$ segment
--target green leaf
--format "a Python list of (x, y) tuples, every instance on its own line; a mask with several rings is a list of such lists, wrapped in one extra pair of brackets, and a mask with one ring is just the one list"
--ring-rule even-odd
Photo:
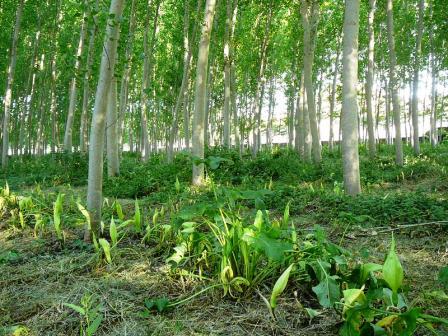
[(176, 175), (175, 189), (177, 193), (179, 193), (181, 189), (181, 186), (178, 178)]
[(93, 336), (98, 329), (104, 318), (102, 314), (99, 314), (94, 320), (88, 327), (86, 330), (88, 336)]
[(77, 312), (81, 315), (84, 316), (86, 314), (85, 309), (77, 305), (68, 303), (63, 303), (63, 305)]
[(118, 236), (117, 229), (113, 216), (112, 216), (110, 224), (110, 229), (109, 227), (111, 242), (112, 240), (112, 246), (116, 246), (118, 242)]
[(365, 295), (362, 289), (348, 289), (343, 291), (344, 302), (343, 315), (345, 315), (345, 312), (350, 309), (356, 304), (365, 304), (367, 300), (366, 299)]
[(383, 278), (392, 290), (395, 296), (398, 290), (402, 285), (403, 281), (403, 269), (395, 250), (395, 241), (392, 235), (392, 240), (389, 252), (383, 266)]
[(256, 249), (262, 251), (270, 260), (275, 261), (279, 261), (283, 260), (285, 252), (292, 249), (292, 244), (283, 241), (278, 239), (271, 238), (267, 234), (263, 232), (259, 233), (251, 233), (250, 230), (246, 230), (241, 239), (249, 244), (253, 245)]
[(261, 210), (258, 210), (256, 214), (255, 220), (254, 222), (254, 226), (259, 230), (263, 229), (262, 228), (263, 220), (263, 214)]
[(124, 216), (121, 204), (117, 201), (115, 201), (116, 211), (118, 218), (122, 221), (124, 220)]
[(401, 313), (401, 318), (405, 321), (406, 327), (405, 329), (401, 331), (400, 335), (403, 336), (412, 336), (416, 330), (417, 328), (417, 319), (420, 317), (422, 310), (421, 308), (413, 308), (406, 312), (402, 314)]
[(98, 242), (102, 248), (105, 255), (106, 260), (110, 265), (112, 262), (111, 253), (110, 249), (111, 251), (110, 245), (108, 241), (102, 238), (100, 238)]
[(282, 294), (285, 289), (289, 279), (290, 273), (294, 265), (295, 264), (291, 264), (282, 274), (277, 280), (273, 288), (273, 289), (270, 300), (270, 305), (273, 310), (277, 305), (277, 298)]
[(138, 202), (136, 199), (135, 203), (135, 207), (134, 222), (134, 226), (136, 230), (136, 232), (140, 233), (142, 229), (141, 218), (141, 214)]
[(57, 198), (54, 204), (53, 213), (53, 217), (54, 225), (57, 236), (59, 240), (63, 240), (61, 217), (63, 209), (63, 203), (65, 195), (63, 194), (58, 194)]
[(88, 226), (88, 229), (91, 230), (91, 221), (89, 212), (79, 203), (77, 203), (77, 206), (78, 208), (85, 218)]
[(374, 263), (366, 263), (361, 266), (360, 275), (360, 279), (359, 281), (360, 285), (363, 285), (366, 281), (371, 273), (374, 272), (381, 271), (383, 267), (382, 265)]
[(322, 262), (318, 260), (317, 263), (318, 267), (320, 270), (320, 283), (316, 286), (312, 287), (313, 292), (317, 295), (318, 300), (322, 307), (327, 308), (331, 308), (334, 304), (340, 300), (340, 288), (337, 282), (338, 277), (334, 275), (332, 277), (328, 272), (328, 271)]
[(287, 228), (290, 216), (290, 202), (288, 202), (285, 208), (284, 213), (282, 224), (283, 224), (283, 228)]

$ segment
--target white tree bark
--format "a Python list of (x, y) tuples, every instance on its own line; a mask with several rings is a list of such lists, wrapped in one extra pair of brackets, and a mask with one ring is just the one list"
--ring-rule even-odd
[[(438, 142), (437, 125), (436, 127), (437, 119), (437, 84), (437, 73), (438, 71), (436, 65), (436, 55), (434, 49), (434, 29), (432, 24), (430, 30), (431, 60), (430, 58), (431, 68), (431, 78), (432, 76), (431, 85), (431, 102), (430, 125), (430, 129), (431, 145), (436, 146)], [(433, 5), (431, 0), (430, 2), (430, 15), (433, 19)], [(440, 127), (442, 127), (443, 110), (442, 108), (440, 119), (441, 117)]]
[(392, 98), (393, 112), (395, 131), (395, 141), (396, 163), (398, 166), (402, 166), (404, 162), (403, 157), (403, 148), (401, 132), (401, 122), (400, 103), (398, 93), (398, 82), (396, 76), (396, 65), (397, 63), (395, 49), (394, 24), (393, 13), (393, 0), (387, 0), (387, 26), (390, 64), (389, 65), (390, 89)]
[(319, 3), (315, 0), (303, 0), (301, 8), (302, 20), (304, 31), (304, 80), (307, 99), (308, 113), (311, 133), (313, 162), (317, 163), (321, 163), (321, 146), (316, 113), (316, 107), (313, 86), (313, 82), (312, 82), (315, 42), (319, 13)]
[(356, 195), (361, 193), (359, 163), (358, 140), (358, 110), (357, 95), (358, 73), (358, 46), (359, 24), (359, 12), (360, 0), (345, 0), (345, 7), (344, 29), (343, 46), (343, 74), (342, 72), (343, 90), (342, 121), (342, 143), (343, 161), (344, 185), (346, 193), (350, 195)]
[[(193, 157), (200, 159), (204, 159), (205, 123), (205, 112), (207, 100), (207, 72), (208, 68), (210, 43), (212, 29), (215, 12), (216, 0), (206, 0), (204, 19), (199, 47), (196, 74), (195, 97), (195, 105), (193, 117), (193, 134), (192, 151)], [(193, 170), (192, 183), (196, 186), (200, 186), (204, 184), (204, 164), (202, 163), (197, 164), (193, 163)]]
[(334, 148), (334, 123), (336, 99), (336, 92), (338, 75), (338, 71), (340, 59), (340, 53), (341, 39), (339, 36), (338, 41), (338, 43), (336, 55), (336, 59), (334, 67), (332, 86), (331, 90), (330, 103), (330, 110), (329, 115), (330, 113), (329, 140), (329, 149), (332, 151)]
[(118, 139), (119, 153), (121, 153), (123, 149), (123, 145), (124, 121), (127, 108), (129, 92), (129, 84), (130, 80), (132, 63), (131, 62), (131, 58), (133, 53), (134, 45), (134, 38), (136, 25), (136, 21), (135, 4), (136, 0), (132, 0), (131, 6), (128, 38), (128, 42), (126, 47), (125, 58), (125, 64), (124, 71), (121, 82), (120, 87), (119, 103), (118, 120)]
[(413, 133), (413, 144), (414, 152), (416, 155), (420, 154), (419, 129), (418, 108), (418, 91), (419, 81), (420, 65), (421, 61), (420, 61), (422, 49), (423, 24), (424, 16), (424, 0), (419, 0), (419, 5), (418, 26), (416, 44), (414, 64), (413, 84), (412, 99), (412, 106), (411, 110)]
[[(75, 111), (76, 107), (77, 99), (77, 77), (79, 70), (81, 62), (81, 57), (83, 53), (86, 32), (87, 18), (87, 13), (85, 13), (82, 19), (80, 36), (76, 53), (76, 57), (74, 70), (74, 74), (70, 84), (69, 97), (69, 107), (67, 115), (66, 126), (64, 138), (64, 150), (69, 153), (71, 153), (73, 149), (73, 140), (72, 131)], [(88, 6), (87, 2), (84, 3)]]
[(106, 135), (107, 139), (107, 158), (108, 176), (117, 176), (119, 173), (119, 163), (118, 130), (117, 98), (117, 79), (113, 78), (108, 92), (107, 113)]
[[(92, 232), (98, 235), (98, 229), (101, 219), (102, 201), (103, 203), (102, 190), (103, 166), (103, 159), (106, 119), (106, 115), (108, 94), (114, 74), (121, 18), (125, 0), (112, 0), (110, 5), (109, 16), (101, 61), (99, 79), (96, 94), (90, 135), (89, 158), (88, 188), (87, 193), (87, 207), (90, 215)], [(87, 242), (91, 240), (91, 231), (87, 228), (85, 232), (84, 238)]]
[[(92, 69), (94, 58), (94, 52), (95, 42), (97, 30), (97, 24), (94, 18), (94, 22), (91, 23), (89, 41), (87, 53), (87, 57), (86, 70), (84, 75), (83, 84), (83, 97), (81, 114), (80, 129), (79, 137), (80, 141), (80, 152), (84, 152), (87, 150), (88, 134), (87, 130), (88, 120), (88, 112), (90, 93), (90, 84)], [(98, 7), (98, 0), (96, 0), (95, 9), (99, 8)]]
[(16, 18), (12, 40), (12, 43), (10, 51), (10, 62), (7, 73), (8, 74), (6, 86), (6, 90), (4, 100), (3, 134), (2, 155), (2, 168), (6, 168), (8, 162), (9, 140), (9, 123), (11, 110), (12, 100), (12, 90), (14, 82), (15, 71), (17, 60), (17, 45), (22, 21), (24, 4), (24, 0), (20, 0), (16, 12)]
[(368, 67), (366, 83), (366, 97), (367, 113), (368, 135), (368, 141), (369, 155), (372, 160), (376, 156), (376, 152), (375, 133), (374, 128), (373, 105), (372, 97), (373, 93), (374, 67), (374, 49), (375, 45), (374, 28), (374, 19), (376, 7), (376, 0), (369, 0), (370, 7), (368, 19), (368, 33), (369, 37), (368, 58)]

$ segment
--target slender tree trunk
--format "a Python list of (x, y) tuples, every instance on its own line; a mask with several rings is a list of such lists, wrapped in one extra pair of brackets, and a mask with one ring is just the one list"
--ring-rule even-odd
[(17, 48), (19, 33), (20, 32), (24, 6), (24, 0), (19, 0), (18, 6), (16, 12), (16, 18), (12, 40), (12, 43), (10, 51), (10, 62), (7, 73), (8, 74), (6, 86), (6, 92), (4, 98), (4, 106), (3, 129), (2, 164), (2, 168), (6, 168), (7, 164), (9, 147), (9, 123), (11, 110), (12, 100), (12, 92), (14, 81), (15, 71), (17, 59)]
[(41, 33), (40, 27), (41, 23), (41, 20), (39, 16), (38, 21), (38, 28), (33, 41), (33, 49), (29, 71), (26, 89), (26, 95), (29, 97), (25, 97), (21, 123), (19, 133), (19, 146), (22, 148), (20, 153), (24, 153), (28, 147), (25, 142), (26, 138), (25, 133), (29, 134), (30, 131), (26, 132), (26, 127), (28, 124), (30, 129), (31, 127), (29, 124), (29, 116), (31, 112), (31, 105), (33, 101), (36, 75), (34, 70), (37, 59), (37, 50), (39, 45)]
[(117, 98), (117, 79), (113, 78), (108, 92), (107, 113), (106, 135), (107, 139), (107, 148), (108, 176), (112, 176), (111, 177), (119, 175), (119, 162), (118, 139), (118, 129)]
[(369, 155), (372, 160), (376, 154), (375, 133), (374, 129), (373, 106), (372, 96), (373, 92), (374, 66), (374, 48), (375, 44), (374, 29), (374, 19), (376, 7), (376, 0), (369, 0), (370, 8), (368, 19), (368, 33), (369, 37), (368, 58), (368, 67), (366, 85), (366, 95), (367, 113), (368, 135), (368, 141)]
[(118, 131), (118, 141), (119, 153), (121, 154), (123, 150), (124, 121), (128, 103), (129, 89), (129, 83), (131, 74), (132, 62), (131, 58), (133, 53), (134, 45), (134, 38), (136, 26), (136, 18), (135, 7), (136, 0), (132, 0), (131, 6), (129, 27), (128, 40), (125, 53), (125, 62), (124, 71), (121, 82), (120, 87), (119, 104), (118, 119), (118, 123), (117, 127)]
[(344, 29), (343, 48), (343, 96), (342, 119), (342, 143), (343, 159), (344, 185), (346, 193), (350, 195), (356, 195), (361, 193), (359, 163), (357, 118), (358, 116), (357, 90), (358, 78), (358, 45), (359, 23), (359, 12), (360, 0), (345, 0), (345, 7)]
[(331, 96), (330, 105), (330, 124), (329, 129), (330, 127), (329, 143), (329, 147), (332, 152), (334, 149), (334, 119), (336, 99), (336, 93), (338, 73), (339, 64), (340, 60), (341, 48), (341, 39), (339, 36), (338, 40), (338, 44), (336, 54), (336, 59), (334, 67), (333, 78), (331, 93), (330, 98)]
[(396, 76), (396, 65), (397, 63), (395, 49), (394, 24), (393, 13), (393, 5), (392, 0), (387, 0), (387, 29), (388, 33), (389, 55), (390, 59), (389, 70), (390, 84), (392, 99), (393, 111), (395, 130), (395, 140), (396, 162), (397, 166), (402, 166), (404, 162), (403, 157), (403, 148), (401, 132), (401, 122), (400, 105), (398, 93), (398, 82)]
[(91, 241), (91, 233), (99, 235), (99, 224), (101, 220), (101, 211), (103, 199), (102, 194), (103, 162), (104, 143), (108, 94), (114, 74), (121, 19), (124, 5), (124, 0), (112, 0), (110, 7), (109, 16), (101, 61), (99, 79), (95, 98), (95, 102), (90, 135), (88, 187), (87, 194), (87, 206), (90, 216), (91, 228), (86, 228), (84, 240)]
[[(80, 152), (84, 152), (87, 150), (88, 134), (87, 130), (88, 120), (88, 112), (90, 93), (90, 84), (92, 69), (94, 58), (95, 45), (95, 41), (97, 30), (97, 24), (95, 18), (94, 21), (91, 25), (89, 41), (87, 53), (87, 61), (86, 68), (83, 81), (83, 97), (81, 115), (79, 139), (80, 139)], [(95, 9), (99, 8), (98, 7), (98, 0), (96, 0)]]
[(303, 155), (304, 160), (308, 162), (312, 162), (312, 137), (310, 123), (310, 119), (308, 105), (308, 98), (306, 92), (304, 81), (304, 77), (302, 77), (301, 93), (302, 93), (302, 117), (300, 121), (303, 130), (302, 133)]
[[(146, 27), (144, 35), (144, 66), (142, 83), (141, 87), (140, 116), (140, 123), (141, 135), (140, 139), (142, 156), (145, 161), (149, 156), (150, 149), (148, 128), (147, 111), (148, 103), (149, 79), (149, 56), (149, 35), (150, 27), (149, 23), (150, 19), (150, 14), (148, 10), (146, 20)], [(152, 0), (148, 0), (148, 8), (150, 8)]]
[[(430, 58), (431, 68), (431, 79), (432, 77), (431, 86), (431, 104), (430, 121), (430, 125), (431, 145), (436, 146), (438, 142), (437, 125), (436, 126), (437, 118), (436, 98), (437, 96), (437, 77), (436, 56), (434, 48), (434, 28), (431, 24), (430, 31), (430, 40), (431, 54)], [(433, 19), (433, 5), (431, 0), (430, 2), (430, 15)], [(443, 115), (443, 109), (440, 114)], [(441, 127), (443, 126), (441, 121), (440, 126)]]
[[(66, 126), (64, 138), (64, 150), (69, 153), (71, 153), (73, 149), (73, 141), (72, 132), (74, 117), (77, 101), (77, 77), (80, 67), (81, 61), (81, 57), (83, 53), (86, 31), (86, 27), (88, 19), (87, 16), (87, 11), (82, 19), (80, 36), (76, 54), (76, 57), (74, 70), (74, 74), (70, 84), (69, 103), (69, 107), (67, 115)], [(84, 3), (88, 6), (87, 2)]]
[(296, 104), (295, 115), (295, 125), (294, 123), (295, 131), (295, 148), (300, 157), (304, 158), (304, 136), (305, 132), (304, 125), (304, 106), (303, 101), (304, 97), (303, 80), (303, 71), (299, 78), (298, 85), (298, 90), (297, 94), (296, 101), (293, 101), (293, 104)]
[(419, 83), (420, 61), (422, 49), (422, 44), (424, 12), (424, 0), (419, 0), (419, 5), (418, 26), (416, 44), (414, 66), (413, 82), (412, 103), (412, 116), (413, 138), (413, 144), (414, 152), (416, 155), (420, 154), (419, 129), (418, 106), (418, 89)]
[(252, 156), (255, 157), (260, 149), (261, 129), (261, 107), (263, 100), (265, 81), (266, 60), (267, 56), (267, 50), (271, 28), (271, 25), (273, 13), (272, 2), (270, 2), (269, 7), (269, 11), (268, 16), (266, 20), (264, 35), (261, 46), (260, 51), (260, 65), (258, 77), (257, 81), (257, 85), (252, 113), (256, 124), (255, 125), (253, 133), (253, 147)]
[(235, 147), (238, 148), (240, 147), (240, 142), (239, 125), (237, 104), (236, 81), (236, 67), (234, 53), (234, 40), (236, 23), (237, 19), (238, 9), (238, 0), (233, 0), (233, 9), (232, 26), (230, 36), (229, 54), (231, 66), (230, 67), (230, 73), (231, 81), (230, 90), (231, 108), (233, 115), (234, 136), (235, 140)]
[(272, 143), (273, 119), (273, 115), (275, 107), (275, 79), (271, 79), (269, 90), (269, 97), (268, 114), (268, 118), (266, 126), (266, 142), (267, 148), (271, 148)]
[(308, 111), (312, 140), (312, 150), (313, 160), (316, 164), (321, 162), (321, 145), (317, 122), (315, 101), (312, 78), (313, 72), (315, 41), (317, 33), (317, 27), (319, 19), (319, 3), (314, 0), (308, 0), (304, 0), (301, 7), (302, 20), (304, 31), (304, 78), (307, 100)]
[(230, 145), (230, 127), (231, 105), (231, 65), (230, 54), (231, 32), (233, 24), (232, 21), (233, 17), (232, 8), (232, 0), (226, 0), (226, 21), (224, 39), (224, 98), (223, 121), (223, 144), (227, 149)]
[[(207, 75), (210, 41), (214, 18), (215, 12), (216, 0), (206, 0), (204, 19), (199, 47), (196, 73), (195, 106), (193, 118), (193, 143), (192, 152), (193, 156), (201, 160), (204, 159), (204, 137), (205, 117), (207, 86)], [(200, 186), (204, 184), (204, 163), (193, 163), (193, 170), (192, 183), (196, 186)]]
[[(182, 104), (186, 107), (185, 104), (188, 104), (187, 92), (189, 79), (190, 70), (192, 59), (193, 48), (192, 44), (196, 38), (197, 25), (195, 25), (191, 39), (189, 38), (188, 33), (190, 22), (190, 12), (189, 0), (185, 0), (184, 17), (184, 47), (185, 51), (183, 75), (182, 81), (173, 114), (173, 118), (169, 138), (169, 145), (167, 153), (167, 160), (170, 164), (174, 157), (174, 144), (175, 136), (178, 132), (179, 120), (179, 111)], [(202, 5), (202, 1), (198, 1), (197, 14), (199, 15), (200, 9)], [(184, 115), (187, 120), (188, 125), (189, 123), (189, 118)], [(185, 126), (185, 120), (184, 122), (184, 128)]]

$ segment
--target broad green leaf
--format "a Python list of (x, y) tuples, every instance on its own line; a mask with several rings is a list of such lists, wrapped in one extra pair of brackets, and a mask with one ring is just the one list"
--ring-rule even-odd
[(78, 208), (85, 218), (88, 226), (88, 229), (91, 230), (91, 220), (89, 212), (79, 203), (77, 203), (77, 206)]
[(25, 228), (25, 222), (24, 217), (22, 211), (19, 211), (19, 219), (22, 230), (23, 229)]
[(277, 305), (277, 298), (282, 294), (285, 289), (289, 279), (290, 273), (294, 265), (295, 264), (291, 264), (282, 274), (277, 280), (273, 288), (273, 289), (270, 300), (270, 305), (273, 310)]
[(405, 329), (400, 332), (400, 336), (413, 336), (417, 328), (417, 321), (420, 317), (422, 312), (422, 308), (414, 308), (404, 313), (400, 316), (404, 321), (406, 326)]
[(339, 285), (337, 281), (338, 277), (334, 275), (332, 276), (328, 273), (328, 269), (323, 265), (322, 261), (317, 261), (318, 268), (320, 269), (320, 283), (316, 286), (312, 287), (313, 292), (317, 295), (318, 300), (322, 307), (327, 308), (331, 308), (334, 304), (340, 300), (340, 289)]
[(88, 327), (86, 330), (87, 334), (87, 336), (93, 336), (98, 329), (104, 318), (102, 314), (99, 314), (94, 320)]
[(254, 226), (259, 230), (263, 229), (262, 228), (263, 220), (263, 214), (261, 210), (258, 210), (256, 214), (256, 216), (254, 222)]
[(366, 298), (364, 293), (362, 289), (348, 289), (343, 291), (344, 302), (343, 315), (345, 315), (345, 312), (353, 307), (357, 303), (361, 304), (365, 304), (366, 302)]
[(86, 314), (85, 309), (77, 305), (68, 303), (63, 303), (63, 305), (77, 312), (83, 316)]
[(136, 230), (136, 232), (140, 233), (142, 229), (141, 216), (141, 214), (138, 201), (136, 199), (135, 203), (135, 207), (134, 222), (134, 226)]
[(403, 269), (395, 250), (395, 240), (392, 235), (392, 240), (389, 252), (383, 266), (383, 278), (392, 290), (396, 296), (398, 289), (402, 286), (403, 280)]
[(245, 232), (241, 239), (254, 247), (258, 250), (262, 251), (270, 260), (277, 261), (281, 261), (284, 257), (284, 253), (292, 249), (292, 244), (283, 241), (279, 239), (274, 239), (270, 237), (264, 232), (251, 234), (251, 232), (245, 229)]
[(58, 194), (57, 198), (54, 204), (53, 214), (53, 218), (55, 230), (58, 238), (59, 240), (63, 240), (61, 217), (63, 209), (63, 203), (65, 195), (63, 194)]
[(117, 229), (113, 216), (112, 216), (110, 224), (110, 229), (109, 227), (111, 242), (112, 240), (112, 246), (116, 246), (118, 242), (118, 236)]
[(370, 274), (373, 272), (381, 271), (383, 266), (379, 264), (373, 263), (366, 263), (361, 266), (360, 273), (360, 284), (363, 285), (367, 280)]
[(118, 218), (122, 221), (124, 220), (124, 216), (121, 204), (120, 204), (117, 199), (115, 202), (116, 207), (116, 211)]
[(99, 241), (98, 241), (103, 250), (105, 255), (106, 260), (110, 265), (112, 262), (111, 253), (110, 249), (111, 251), (110, 245), (108, 241), (102, 238), (100, 238)]

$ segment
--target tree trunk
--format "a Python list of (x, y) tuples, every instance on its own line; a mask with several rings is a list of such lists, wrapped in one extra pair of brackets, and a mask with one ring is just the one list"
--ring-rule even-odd
[[(95, 41), (97, 29), (97, 23), (94, 17), (94, 22), (91, 24), (89, 41), (87, 53), (87, 59), (86, 70), (84, 75), (83, 90), (83, 98), (81, 114), (80, 129), (79, 137), (80, 145), (80, 152), (84, 152), (87, 150), (88, 134), (87, 130), (88, 120), (88, 112), (90, 93), (90, 84), (92, 69), (94, 58)], [(96, 0), (95, 9), (98, 10), (98, 0)]]
[[(185, 0), (184, 17), (184, 48), (185, 50), (183, 76), (181, 86), (178, 95), (173, 113), (173, 118), (169, 138), (169, 145), (167, 153), (167, 159), (168, 163), (172, 162), (174, 155), (174, 144), (175, 136), (178, 132), (179, 120), (179, 111), (182, 104), (184, 104), (184, 108), (186, 108), (185, 104), (188, 104), (187, 93), (190, 70), (192, 59), (193, 47), (192, 43), (196, 40), (197, 23), (195, 26), (190, 40), (188, 33), (190, 23), (189, 0)], [(199, 15), (200, 9), (202, 5), (202, 1), (198, 1), (196, 13)], [(184, 118), (186, 118), (188, 123), (190, 122), (184, 112)], [(185, 126), (185, 120), (184, 122), (184, 128)]]
[(136, 0), (132, 0), (131, 6), (129, 27), (128, 40), (125, 53), (125, 62), (124, 71), (121, 82), (120, 87), (119, 103), (118, 120), (117, 130), (118, 132), (118, 141), (119, 155), (123, 150), (123, 143), (124, 123), (126, 111), (128, 103), (129, 89), (129, 84), (131, 73), (132, 63), (131, 59), (133, 52), (134, 44), (134, 40), (136, 25), (136, 21), (135, 4)]
[(333, 79), (331, 93), (330, 98), (331, 96), (330, 105), (330, 126), (329, 143), (329, 147), (332, 152), (334, 148), (334, 119), (336, 99), (336, 93), (338, 73), (339, 62), (340, 62), (341, 39), (342, 38), (338, 37), (338, 42), (336, 54), (336, 59), (334, 67)]
[(119, 162), (118, 139), (118, 129), (117, 100), (117, 79), (113, 78), (110, 86), (108, 94), (107, 111), (107, 123), (106, 128), (107, 144), (107, 148), (108, 176), (112, 177), (119, 175)]
[(314, 57), (315, 41), (317, 33), (317, 29), (319, 14), (319, 4), (316, 0), (312, 0), (311, 4), (308, 2), (311, 0), (307, 0), (302, 2), (301, 10), (304, 33), (304, 78), (307, 101), (309, 119), (312, 139), (312, 150), (313, 160), (316, 164), (321, 162), (321, 145), (317, 122), (315, 100), (313, 86), (313, 67)]
[(357, 125), (358, 111), (357, 95), (358, 73), (358, 45), (359, 23), (359, 12), (360, 0), (345, 0), (345, 7), (344, 29), (343, 46), (343, 91), (342, 122), (342, 141), (343, 161), (344, 185), (346, 193), (350, 195), (356, 195), (361, 193), (359, 163), (358, 140), (358, 129)]
[[(204, 19), (199, 46), (196, 75), (195, 100), (195, 105), (193, 117), (193, 144), (192, 151), (193, 157), (202, 160), (204, 159), (205, 116), (207, 88), (207, 73), (211, 34), (215, 12), (216, 0), (206, 0)], [(200, 186), (204, 184), (204, 164), (194, 162), (193, 165), (192, 184), (196, 186)]]
[(302, 118), (298, 120), (301, 124), (303, 131), (301, 131), (303, 148), (303, 159), (308, 162), (312, 162), (312, 137), (310, 123), (310, 119), (308, 107), (308, 98), (306, 92), (304, 81), (304, 77), (302, 74), (302, 82), (300, 91), (302, 96), (302, 104), (300, 104), (302, 107)]
[(11, 110), (12, 100), (12, 90), (13, 88), (15, 71), (17, 59), (17, 46), (19, 34), (21, 28), (22, 16), (23, 16), (24, 0), (20, 0), (16, 12), (16, 18), (12, 40), (12, 43), (10, 51), (10, 62), (7, 73), (8, 74), (6, 86), (6, 92), (4, 98), (4, 107), (3, 130), (2, 158), (2, 168), (6, 168), (8, 163), (9, 139), (9, 123)]
[[(432, 77), (431, 86), (431, 104), (430, 121), (430, 125), (431, 145), (436, 146), (438, 142), (437, 125), (436, 126), (437, 118), (436, 98), (437, 96), (437, 77), (436, 56), (434, 48), (434, 29), (432, 24), (430, 28), (430, 32), (431, 60), (430, 59), (431, 67), (431, 79)], [(433, 19), (433, 5), (431, 0), (430, 2), (430, 15)], [(440, 114), (443, 116), (443, 109)], [(443, 126), (441, 121), (440, 126), (441, 127)]]
[(240, 147), (240, 142), (239, 125), (237, 105), (236, 82), (236, 68), (234, 56), (234, 39), (235, 31), (238, 9), (238, 0), (233, 0), (233, 9), (232, 26), (230, 34), (230, 39), (229, 54), (231, 66), (230, 67), (230, 73), (231, 81), (230, 85), (231, 103), (231, 108), (233, 115), (234, 136), (235, 140), (235, 147), (238, 148)]
[(295, 129), (295, 149), (300, 157), (304, 158), (304, 135), (305, 131), (304, 126), (304, 110), (303, 99), (304, 95), (303, 84), (303, 71), (299, 78), (298, 87), (298, 91), (296, 99), (292, 104), (296, 104), (294, 125)]
[(223, 121), (223, 144), (227, 149), (230, 145), (230, 127), (231, 105), (231, 65), (230, 54), (231, 32), (233, 24), (232, 21), (233, 17), (232, 8), (232, 0), (226, 0), (226, 19), (224, 39), (224, 98)]
[(103, 162), (104, 143), (108, 94), (114, 74), (119, 34), (120, 25), (124, 4), (124, 0), (112, 0), (110, 7), (109, 15), (101, 61), (99, 79), (96, 94), (90, 135), (89, 158), (88, 188), (87, 193), (87, 206), (90, 216), (91, 228), (86, 228), (84, 238), (85, 241), (91, 241), (91, 233), (99, 235), (99, 224), (101, 220), (101, 211), (103, 199), (102, 194)]
[(418, 26), (416, 44), (414, 66), (413, 82), (412, 103), (412, 107), (411, 112), (412, 116), (413, 138), (413, 143), (414, 153), (419, 156), (420, 152), (419, 131), (418, 103), (418, 89), (419, 83), (420, 61), (422, 49), (422, 44), (424, 12), (424, 0), (419, 0), (419, 5)]
[(372, 160), (376, 154), (375, 133), (374, 128), (373, 107), (373, 103), (372, 99), (373, 91), (374, 69), (374, 48), (375, 44), (374, 29), (374, 18), (376, 7), (376, 0), (369, 0), (370, 8), (368, 19), (368, 33), (369, 37), (368, 58), (368, 67), (366, 83), (366, 95), (367, 113), (368, 135), (368, 141), (369, 155)]
[(398, 93), (398, 82), (396, 76), (396, 65), (397, 63), (395, 49), (394, 24), (393, 13), (393, 5), (392, 0), (387, 0), (387, 27), (388, 37), (389, 53), (390, 61), (389, 68), (390, 86), (392, 98), (393, 112), (395, 128), (395, 141), (396, 163), (398, 166), (402, 166), (404, 162), (403, 157), (403, 147), (401, 133), (401, 122), (400, 105)]
[[(86, 30), (87, 20), (88, 22), (87, 11), (82, 18), (80, 37), (77, 50), (74, 70), (74, 74), (70, 84), (69, 103), (69, 107), (67, 115), (66, 126), (64, 138), (64, 150), (69, 153), (71, 153), (73, 149), (73, 141), (72, 132), (74, 117), (77, 101), (77, 77), (80, 67), (81, 61), (81, 57), (83, 53)], [(84, 5), (88, 6), (87, 1)]]

